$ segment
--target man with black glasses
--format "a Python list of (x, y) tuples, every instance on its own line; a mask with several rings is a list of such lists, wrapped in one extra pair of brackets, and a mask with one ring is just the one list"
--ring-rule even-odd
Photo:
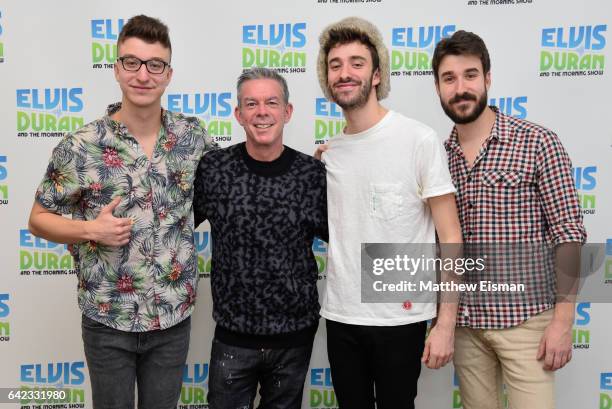
[[(95, 408), (133, 408), (135, 380), (138, 384), (138, 406), (149, 409), (175, 407), (179, 396), (183, 371), (189, 344), (190, 316), (194, 308), (197, 280), (196, 257), (193, 239), (193, 218), (192, 205), (194, 172), (203, 153), (216, 147), (197, 120), (161, 109), (161, 98), (172, 77), (170, 40), (167, 27), (158, 20), (143, 15), (130, 18), (118, 37), (118, 60), (113, 70), (122, 92), (122, 101), (109, 106), (107, 115), (66, 136), (54, 150), (44, 178), (38, 187), (28, 226), (33, 234), (55, 242), (72, 244), (78, 273), (78, 301), (83, 314), (82, 331)], [(72, 214), (72, 219), (63, 218), (60, 214)]]

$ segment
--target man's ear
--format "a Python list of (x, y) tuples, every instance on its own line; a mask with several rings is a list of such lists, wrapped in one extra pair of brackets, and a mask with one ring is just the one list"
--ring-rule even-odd
[(380, 72), (380, 68), (376, 68), (372, 76), (372, 85), (375, 86), (379, 85), (381, 81)]
[(242, 121), (240, 108), (238, 105), (235, 107), (234, 114), (234, 115), (236, 119), (241, 126), (243, 126), (243, 122)]
[(293, 110), (293, 105), (290, 103), (288, 103), (285, 107), (285, 124), (287, 124), (290, 120), (292, 116)]

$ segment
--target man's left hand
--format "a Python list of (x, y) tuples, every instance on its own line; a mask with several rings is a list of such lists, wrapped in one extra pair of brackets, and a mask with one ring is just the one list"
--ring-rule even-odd
[(545, 330), (540, 343), (537, 356), (537, 360), (544, 360), (544, 370), (555, 371), (566, 365), (572, 359), (572, 325), (557, 321), (553, 319)]
[(452, 359), (454, 351), (454, 326), (443, 326), (438, 323), (432, 327), (425, 343), (425, 347), (422, 358), (422, 362), (430, 369), (438, 369), (446, 365)]

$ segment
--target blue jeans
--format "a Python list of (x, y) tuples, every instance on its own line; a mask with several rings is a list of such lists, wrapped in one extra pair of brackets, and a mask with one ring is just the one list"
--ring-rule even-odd
[(208, 401), (210, 409), (252, 409), (258, 384), (260, 384), (260, 400), (259, 409), (301, 409), (301, 404), (305, 378), (309, 366), (312, 349), (312, 343), (299, 347), (280, 349), (251, 349), (227, 345), (214, 338), (211, 354)]
[(82, 334), (86, 359), (90, 375), (93, 405), (94, 409), (134, 409), (135, 389), (135, 382), (138, 387), (138, 407), (145, 409), (166, 409), (175, 408), (179, 398), (182, 382), (182, 375), (188, 352), (190, 333), (190, 317), (169, 329), (138, 333), (120, 331), (109, 327), (83, 316), (82, 321)]

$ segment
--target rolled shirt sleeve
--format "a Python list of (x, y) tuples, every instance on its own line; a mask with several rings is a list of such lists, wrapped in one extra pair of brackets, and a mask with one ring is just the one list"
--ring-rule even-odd
[(583, 219), (572, 174), (572, 166), (570, 158), (556, 134), (550, 132), (542, 138), (536, 163), (538, 167), (536, 175), (542, 208), (548, 224), (548, 233), (554, 245), (570, 242), (585, 243), (587, 236), (583, 223)]

